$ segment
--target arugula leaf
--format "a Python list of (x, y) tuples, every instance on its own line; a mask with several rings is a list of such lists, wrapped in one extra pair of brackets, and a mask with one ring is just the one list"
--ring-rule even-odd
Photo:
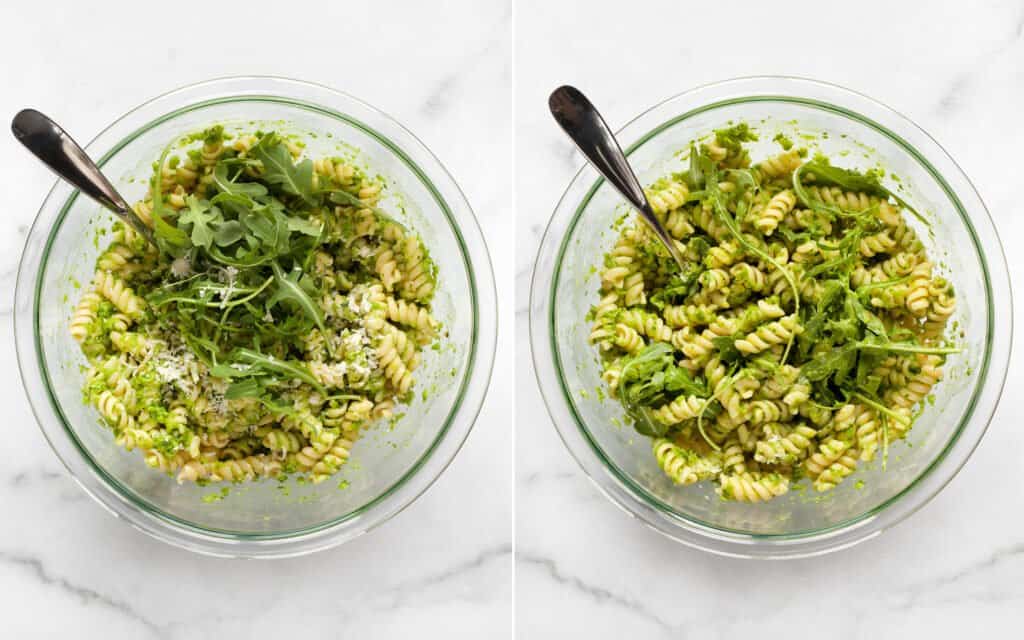
[(857, 340), (861, 335), (861, 327), (854, 317), (843, 317), (845, 318), (828, 320), (825, 325), (825, 330), (829, 335), (833, 343), (844, 343)]
[(322, 227), (314, 222), (294, 216), (286, 216), (285, 220), (289, 231), (295, 231), (313, 237), (319, 237), (322, 231)]
[(230, 180), (227, 173), (228, 168), (225, 162), (219, 162), (215, 167), (213, 173), (213, 181), (218, 190), (222, 193), (233, 196), (242, 196), (250, 198), (255, 198), (263, 196), (267, 194), (267, 188), (263, 185), (257, 182), (237, 182)]
[(735, 339), (730, 336), (721, 336), (711, 339), (714, 346), (718, 349), (719, 355), (722, 361), (727, 364), (731, 364), (739, 361), (743, 359), (743, 354), (735, 347)]
[(691, 144), (690, 148), (689, 167), (686, 176), (686, 182), (691, 191), (702, 189), (704, 186), (705, 178), (699, 162), (699, 154), (695, 145)]
[(374, 212), (378, 217), (385, 221), (397, 225), (405, 231), (406, 227), (391, 216), (386, 212), (376, 207), (368, 205), (355, 196), (343, 190), (337, 189), (331, 189), (324, 192), (328, 194), (328, 200), (333, 203), (362, 209), (367, 208)]
[(855, 345), (846, 345), (818, 356), (801, 366), (801, 374), (812, 382), (822, 381), (839, 371), (850, 367), (850, 356), (855, 354)]
[(292, 157), (286, 146), (279, 139), (275, 134), (265, 134), (253, 150), (253, 156), (263, 164), (264, 170), (262, 177), (267, 183), (279, 186), (286, 193), (300, 197), (309, 204), (315, 204), (316, 200), (313, 195), (313, 162), (308, 159), (304, 160), (297, 165), (293, 162)]
[(193, 245), (208, 249), (214, 240), (214, 232), (210, 225), (222, 217), (218, 209), (210, 206), (208, 202), (200, 200), (190, 194), (186, 199), (187, 209), (179, 215), (178, 222), (179, 228), (183, 225), (191, 225), (190, 239)]
[(323, 315), (320, 308), (301, 285), (301, 272), (296, 270), (286, 275), (280, 265), (275, 262), (271, 265), (273, 271), (276, 289), (267, 302), (267, 310), (271, 309), (282, 301), (290, 301), (315, 323), (322, 333), (326, 333)]
[[(261, 396), (265, 390), (265, 386), (259, 378), (253, 377), (231, 383), (223, 395), (228, 400), (243, 398), (253, 398)], [(224, 378), (229, 376), (220, 376)]]
[(664, 387), (666, 391), (674, 393), (680, 392), (701, 397), (705, 397), (709, 395), (706, 385), (702, 382), (694, 379), (688, 370), (678, 366), (672, 366), (665, 370), (664, 375)]
[(818, 345), (822, 338), (828, 320), (827, 315), (820, 312), (811, 312), (808, 310), (809, 314), (807, 318), (801, 322), (803, 330), (797, 338), (798, 348), (798, 352), (801, 358), (806, 358), (811, 351)]
[(812, 160), (801, 165), (793, 174), (793, 187), (798, 199), (806, 206), (836, 214), (843, 215), (842, 211), (810, 196), (803, 186), (803, 175), (808, 172), (813, 175), (815, 184), (826, 186), (836, 186), (848, 191), (861, 192), (885, 199), (892, 198), (901, 206), (909, 211), (924, 224), (930, 226), (927, 220), (904, 200), (881, 184), (878, 170), (861, 173), (831, 165), (828, 158), (819, 154)]
[[(239, 216), (239, 221), (256, 238), (266, 247), (277, 248), (281, 241), (280, 234), (282, 227), (267, 208), (257, 208), (246, 211)], [(282, 229), (287, 233), (287, 228)]]
[(819, 154), (810, 161), (803, 164), (800, 168), (803, 172), (811, 172), (814, 177), (815, 184), (830, 186), (836, 186), (848, 191), (865, 193), (879, 197), (887, 197), (890, 193), (880, 183), (877, 172), (873, 171), (861, 173), (831, 165), (828, 158)]
[(187, 249), (189, 242), (188, 234), (168, 222), (164, 217), (163, 196), (161, 186), (162, 170), (166, 163), (171, 147), (167, 146), (159, 158), (153, 179), (153, 204), (151, 214), (153, 222), (154, 236), (159, 246), (164, 252), (177, 257), (183, 254), (183, 249)]
[(213, 235), (213, 241), (220, 247), (230, 246), (244, 237), (246, 233), (245, 229), (239, 221), (235, 220), (229, 220), (216, 225)]
[(251, 375), (268, 372), (282, 374), (288, 379), (299, 379), (309, 384), (321, 392), (325, 392), (324, 388), (312, 374), (304, 363), (281, 360), (247, 348), (239, 348), (234, 355), (236, 361), (250, 366)]
[(670, 426), (660, 422), (652, 417), (652, 411), (646, 407), (640, 406), (638, 407), (627, 407), (627, 413), (633, 420), (634, 429), (640, 434), (645, 436), (654, 438), (663, 436), (668, 433)]
[(651, 376), (656, 371), (661, 370), (673, 361), (673, 349), (669, 345), (659, 342), (653, 342), (645, 347), (638, 353), (624, 360), (621, 372), (620, 381), (629, 382)]
[(858, 349), (896, 353), (907, 353), (941, 355), (947, 355), (960, 353), (963, 349), (952, 347), (929, 347), (921, 346), (912, 342), (887, 342), (875, 340), (868, 340), (866, 339), (852, 345)]
[(627, 358), (623, 363), (619, 384), (619, 396), (628, 415), (633, 419), (635, 428), (643, 435), (664, 435), (669, 427), (653, 419), (649, 407), (653, 405), (661, 404), (669, 400), (669, 394), (678, 394), (683, 393), (700, 397), (708, 397), (708, 391), (703, 383), (692, 378), (690, 373), (675, 364), (672, 348), (668, 344), (655, 342), (649, 345), (635, 355)]
[(833, 379), (836, 385), (843, 386), (850, 374), (853, 373), (857, 364), (858, 354), (856, 350), (847, 348), (840, 349), (841, 353), (835, 360), (835, 369), (833, 373)]
[(846, 303), (851, 310), (856, 319), (870, 332), (877, 336), (887, 337), (887, 331), (884, 324), (878, 316), (864, 306), (860, 299), (854, 292), (850, 291), (847, 296)]
[(664, 309), (667, 305), (680, 304), (695, 292), (699, 286), (699, 276), (705, 270), (701, 265), (694, 263), (689, 263), (689, 267), (686, 271), (674, 274), (665, 286), (650, 297), (650, 303), (659, 309)]
[(822, 293), (817, 305), (818, 312), (827, 313), (837, 308), (839, 304), (843, 301), (847, 288), (845, 283), (839, 280), (828, 280), (823, 285)]
[(697, 235), (699, 236), (694, 236), (688, 241), (687, 246), (688, 250), (694, 253), (702, 260), (711, 249), (711, 245), (705, 237)]
[(210, 204), (221, 209), (223, 213), (233, 215), (237, 218), (243, 214), (248, 212), (256, 206), (256, 202), (247, 196), (240, 194), (233, 194), (221, 192), (210, 199)]

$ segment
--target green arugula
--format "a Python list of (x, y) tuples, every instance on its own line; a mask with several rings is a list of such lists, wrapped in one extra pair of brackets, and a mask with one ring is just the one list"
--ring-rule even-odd
[(213, 180), (214, 184), (221, 193), (227, 194), (233, 196), (241, 196), (249, 198), (256, 198), (264, 196), (268, 193), (266, 186), (257, 182), (238, 182), (228, 178), (228, 166), (226, 162), (221, 162), (216, 165), (213, 174)]
[(671, 346), (655, 341), (633, 356), (626, 358), (623, 362), (618, 385), (619, 395), (627, 414), (633, 419), (636, 430), (643, 435), (654, 436), (664, 435), (669, 427), (653, 419), (649, 407), (661, 404), (680, 394), (708, 397), (708, 391), (703, 381), (693, 378), (689, 371), (676, 365)]
[(699, 287), (699, 278), (705, 269), (699, 263), (688, 263), (685, 271), (673, 274), (665, 286), (659, 290), (650, 297), (650, 303), (660, 310), (664, 309), (666, 306), (680, 304), (695, 292)]
[(826, 212), (835, 216), (846, 216), (850, 213), (825, 203), (817, 198), (813, 198), (803, 185), (805, 173), (812, 175), (816, 185), (827, 186), (835, 186), (849, 192), (861, 192), (884, 199), (893, 198), (896, 202), (909, 211), (924, 224), (930, 224), (910, 204), (880, 183), (881, 172), (874, 170), (862, 173), (831, 165), (829, 159), (819, 154), (794, 171), (792, 179), (794, 191), (800, 201), (810, 208)]
[[(227, 379), (246, 378), (260, 378), (259, 384), (264, 385), (268, 383), (285, 382), (292, 380), (301, 380), (309, 384), (322, 393), (326, 393), (325, 389), (309, 370), (305, 363), (293, 361), (281, 360), (248, 348), (239, 348), (231, 356), (228, 362), (215, 365), (211, 369), (211, 375)], [(235, 393), (240, 393), (249, 387), (241, 387), (236, 389)]]
[(743, 355), (735, 345), (735, 338), (731, 336), (721, 336), (712, 339), (712, 342), (717, 350), (721, 360), (727, 364), (733, 364), (743, 359)]
[(189, 242), (188, 234), (170, 223), (166, 220), (161, 185), (163, 170), (172, 146), (168, 146), (163, 151), (156, 165), (153, 178), (153, 203), (151, 215), (153, 222), (154, 236), (160, 249), (174, 257), (179, 257), (186, 252)]
[(187, 209), (179, 216), (178, 223), (179, 228), (191, 227), (190, 234), (190, 240), (194, 246), (208, 249), (215, 240), (216, 232), (212, 224), (222, 219), (220, 212), (216, 208), (210, 207), (208, 202), (202, 201), (191, 195), (186, 198)]
[(267, 301), (266, 306), (268, 312), (281, 302), (288, 301), (315, 323), (322, 333), (326, 335), (326, 330), (322, 311), (312, 298), (308, 291), (314, 288), (308, 277), (304, 278), (302, 272), (294, 269), (290, 274), (286, 274), (277, 262), (271, 264), (276, 288)]
[(328, 189), (321, 192), (327, 195), (330, 202), (340, 205), (354, 207), (358, 209), (369, 209), (375, 213), (379, 218), (385, 221), (398, 226), (404, 230), (406, 227), (396, 220), (386, 212), (376, 207), (369, 205), (350, 193), (341, 189)]
[[(306, 272), (334, 219), (331, 192), (313, 190), (312, 164), (307, 159), (296, 164), (279, 136), (271, 132), (261, 134), (248, 159), (240, 159), (232, 150), (225, 153), (214, 166), (204, 194), (186, 196), (185, 207), (177, 212), (168, 207), (160, 189), (154, 187), (154, 235), (168, 265), (174, 258), (187, 257), (191, 275), (164, 281), (146, 297), (152, 308), (161, 309), (160, 322), (175, 327), (184, 342), (218, 375), (233, 380), (228, 390), (233, 397), (255, 397), (271, 403), (265, 390), (285, 380), (300, 379), (321, 388), (303, 365), (273, 358), (270, 353), (287, 353), (314, 327), (326, 332), (325, 316), (316, 301), (322, 296), (315, 279)], [(170, 151), (167, 147), (154, 167), (154, 181), (160, 181)], [(222, 139), (222, 130), (210, 129), (197, 139)]]
[(311, 160), (305, 159), (297, 165), (293, 162), (291, 155), (287, 147), (273, 134), (268, 134), (263, 136), (253, 150), (253, 156), (262, 162), (264, 172), (262, 178), (267, 183), (278, 186), (285, 193), (302, 198), (307, 204), (315, 204), (316, 200), (313, 194), (313, 164)]

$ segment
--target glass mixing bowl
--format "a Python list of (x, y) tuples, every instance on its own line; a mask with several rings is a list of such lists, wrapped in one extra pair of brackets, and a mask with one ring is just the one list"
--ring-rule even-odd
[(679, 488), (658, 469), (648, 440), (623, 423), (622, 406), (594, 391), (603, 386), (596, 349), (587, 343), (590, 327), (584, 316), (598, 298), (599, 277), (594, 268), (616, 240), (611, 224), (624, 211), (620, 196), (588, 166), (579, 172), (559, 202), (543, 238), (534, 271), (530, 303), (531, 343), (537, 379), (553, 421), (568, 449), (587, 474), (608, 497), (649, 526), (685, 544), (724, 555), (773, 558), (807, 556), (843, 548), (876, 535), (921, 507), (948, 483), (976, 448), (993, 414), (1005, 380), (1012, 334), (1012, 307), (1008, 271), (1000, 243), (985, 206), (964, 173), (933, 139), (903, 116), (866, 97), (835, 86), (802, 79), (763, 77), (728, 81), (695, 89), (663, 102), (627, 124), (617, 135), (643, 184), (684, 167), (678, 153), (692, 141), (732, 122), (747, 121), (761, 133), (750, 154), (756, 159), (778, 151), (771, 138), (779, 132), (798, 140), (798, 131), (818, 136), (816, 147), (843, 166), (869, 168), (879, 163), (901, 179), (886, 181), (931, 221), (931, 234), (918, 227), (929, 251), (955, 286), (959, 304), (952, 322), (965, 350), (947, 361), (945, 379), (935, 389), (935, 401), (916, 422), (908, 441), (891, 445), (886, 471), (875, 461), (830, 493), (793, 492), (767, 503), (747, 504), (719, 500), (710, 482)]
[[(43, 433), (64, 464), (86, 491), (113, 513), (151, 535), (184, 548), (213, 555), (263, 557), (299, 555), (339, 544), (371, 529), (399, 512), (429, 487), (452, 460), (469, 433), (483, 401), (492, 368), (496, 337), (496, 298), (492, 271), (483, 237), (466, 198), (437, 158), (405, 128), (373, 107), (328, 88), (281, 78), (243, 77), (201, 82), (158, 97), (121, 117), (85, 147), (130, 202), (143, 196), (152, 164), (165, 146), (180, 136), (220, 122), (230, 128), (275, 130), (304, 135), (310, 156), (349, 154), (388, 181), (382, 205), (420, 233), (439, 269), (439, 284), (433, 312), (449, 331), (445, 349), (425, 351), (417, 375), (417, 396), (394, 427), (383, 425), (370, 430), (356, 443), (350, 461), (337, 476), (319, 485), (269, 481), (232, 486), (226, 498), (220, 500), (220, 486), (181, 485), (145, 465), (139, 452), (128, 453), (115, 445), (110, 430), (100, 425), (96, 411), (82, 403), (83, 356), (68, 332), (69, 315), (80, 294), (77, 283), (91, 281), (96, 257), (106, 241), (93, 242), (96, 229), (114, 218), (61, 181), (52, 188), (31, 228), (18, 273), (15, 314), (17, 352), (24, 386)], [(418, 391), (430, 390), (424, 400)]]

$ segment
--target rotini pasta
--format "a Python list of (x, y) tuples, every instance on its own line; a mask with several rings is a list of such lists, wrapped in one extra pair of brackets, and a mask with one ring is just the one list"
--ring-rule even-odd
[[(658, 466), (677, 485), (714, 481), (723, 499), (757, 503), (783, 495), (804, 478), (817, 491), (829, 491), (909, 431), (914, 415), (941, 379), (944, 357), (959, 350), (945, 342), (947, 324), (956, 311), (954, 286), (932, 266), (919, 237), (903, 215), (903, 204), (888, 193), (873, 174), (862, 175), (833, 167), (824, 159), (787, 146), (785, 152), (752, 165), (743, 144), (756, 136), (746, 125), (736, 125), (691, 148), (691, 170), (658, 181), (645, 193), (686, 260), (679, 267), (645, 225), (622, 225), (600, 273), (601, 298), (591, 312), (591, 342), (600, 347), (604, 380), (640, 433), (653, 438), (652, 450)], [(861, 191), (850, 191), (848, 184), (868, 185)]]

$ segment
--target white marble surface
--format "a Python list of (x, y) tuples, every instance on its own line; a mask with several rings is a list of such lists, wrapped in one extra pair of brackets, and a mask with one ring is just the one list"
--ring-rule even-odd
[[(825, 558), (771, 563), (723, 559), (685, 548), (642, 527), (601, 496), (566, 452), (546, 415), (530, 367), (526, 311), (531, 267), (540, 236), (557, 199), (582, 162), (546, 114), (547, 92), (568, 81), (590, 93), (614, 128), (661, 99), (703, 83), (742, 75), (789, 74), (820, 78), (860, 90), (907, 114), (938, 139), (962, 165), (985, 199), (1008, 248), (1011, 273), (1021, 273), (1024, 257), (1017, 247), (1024, 237), (1019, 194), (1024, 96), (1024, 6), (1020, 2), (970, 3), (955, 1), (904, 3), (872, 0), (853, 3), (789, 2), (616, 3), (604, 12), (582, 0), (562, 3), (520, 2), (516, 25), (517, 181), (519, 219), (516, 282), (517, 425), (517, 634), (523, 638), (646, 638), (827, 637), (831, 639), (878, 638), (961, 638), (980, 633), (996, 637), (1019, 637), (1024, 614), (1024, 490), (1019, 469), (1024, 458), (1020, 407), (1004, 401), (985, 439), (966, 468), (942, 494), (913, 517), (877, 539)], [(1021, 388), (1023, 353), (1016, 351), (1007, 384), (1008, 394)]]
[[(217, 637), (479, 637), (486, 629), (505, 639), (512, 636), (512, 396), (500, 390), (513, 387), (511, 331), (500, 343), (493, 381), (495, 388), (462, 452), (441, 479), (421, 499), (389, 523), (343, 547), (299, 559), (265, 562), (218, 560), (196, 556), (149, 539), (106, 514), (74, 484), (42, 438), (23, 395), (14, 359), (11, 312), (17, 262), (27, 229), (53, 178), (5, 133), (0, 136), (0, 163), (5, 168), (3, 232), (0, 236), (0, 355), (5, 427), (0, 454), (0, 637), (173, 639)], [(128, 2), (19, 2), (0, 5), (0, 120), (29, 104), (47, 111), (84, 141), (131, 107), (170, 88), (212, 77), (253, 73), (285, 75), (324, 83), (365, 99), (407, 125), (441, 158), (468, 195), (488, 238), (500, 287), (512, 291), (514, 206), (509, 194), (512, 171), (512, 10), (508, 3), (302, 2), (178, 2), (168, 4)], [(512, 326), (512, 295), (501, 299), (501, 325)]]

